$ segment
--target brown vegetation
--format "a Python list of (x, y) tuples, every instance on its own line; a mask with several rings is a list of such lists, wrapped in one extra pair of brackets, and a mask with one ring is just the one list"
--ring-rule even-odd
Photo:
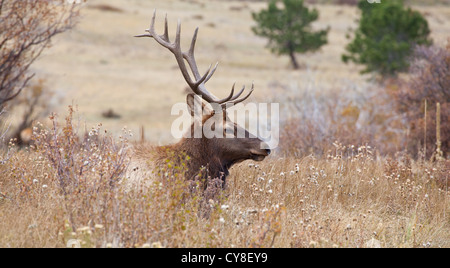
[[(51, 40), (57, 35), (70, 29), (75, 25), (78, 14), (78, 5), (70, 4), (66, 1), (16, 0), (0, 0), (0, 111), (4, 109), (17, 115), (21, 113), (22, 118), (12, 126), (9, 136), (16, 139), (18, 145), (27, 145), (30, 141), (30, 130), (32, 121), (44, 114), (47, 115), (48, 101), (51, 94), (45, 90), (42, 79), (35, 83), (30, 83), (34, 75), (30, 71), (30, 67), (42, 53), (46, 49), (51, 46)], [(0, 120), (0, 125), (5, 124), (3, 116)]]
[[(195, 189), (199, 185), (184, 180), (181, 166), (166, 166), (170, 173), (158, 174), (153, 182), (133, 189), (125, 189), (118, 181), (122, 168), (127, 158), (123, 153), (127, 143), (124, 137), (117, 143), (96, 126), (84, 139), (74, 138), (77, 127), (68, 119), (65, 126), (37, 132), (37, 145), (35, 150), (19, 152), (0, 166), (0, 247), (66, 247), (74, 238), (83, 247), (449, 247), (450, 235), (449, 216), (448, 164), (415, 161), (405, 156), (399, 156), (394, 159), (374, 159), (372, 149), (368, 147), (356, 148), (337, 146), (329, 157), (317, 159), (313, 157), (271, 159), (258, 165), (248, 162), (235, 166), (229, 180), (229, 187), (210, 199)], [(205, 204), (209, 210), (209, 217), (204, 217)]]
[[(283, 100), (286, 111), (290, 116), (284, 120), (280, 135), (281, 145), (281, 151), (289, 155), (305, 156), (311, 154), (325, 156), (333, 149), (332, 144), (337, 141), (343, 144), (351, 144), (358, 146), (369, 144), (375, 147), (379, 154), (394, 156), (398, 151), (403, 151), (415, 158), (435, 159), (436, 157), (447, 158), (450, 150), (450, 112), (449, 108), (450, 98), (450, 57), (449, 48), (429, 47), (418, 46), (412, 61), (410, 72), (401, 78), (386, 80), (379, 85), (375, 85), (354, 91), (350, 89), (340, 90), (346, 92), (338, 94), (339, 90), (326, 94), (322, 92), (318, 94), (306, 91), (303, 96), (294, 96)], [(439, 119), (436, 115), (439, 109), (440, 114)]]
[(64, 0), (59, 1), (17, 0), (9, 1), (1, 0), (0, 5), (0, 90), (0, 108), (4, 107), (5, 103), (15, 98), (27, 85), (33, 75), (28, 73), (30, 66), (50, 44), (52, 37), (69, 29), (74, 25), (77, 12), (76, 5), (70, 5)]
[[(450, 150), (450, 39), (446, 48), (442, 48), (434, 46), (430, 47), (426, 47), (420, 46), (416, 48), (415, 59), (412, 63), (409, 80), (392, 81), (392, 85), (388, 85), (388, 92), (393, 98), (398, 112), (404, 115), (409, 131), (409, 135), (406, 142), (408, 152), (416, 156), (420, 154), (424, 157), (429, 158), (436, 153), (439, 133), (441, 146), (440, 151), (442, 151), (445, 158)], [(438, 103), (440, 106), (440, 121), (436, 116), (438, 109)]]

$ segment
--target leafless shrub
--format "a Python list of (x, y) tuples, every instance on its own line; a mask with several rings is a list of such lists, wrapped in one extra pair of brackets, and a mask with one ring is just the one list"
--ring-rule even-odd
[[(364, 86), (350, 84), (344, 88), (326, 92), (315, 85), (311, 85), (304, 88), (291, 87), (283, 90), (291, 91), (287, 99), (279, 101), (285, 105), (285, 114), (291, 115), (283, 121), (280, 136), (280, 148), (282, 152), (293, 155), (302, 156), (313, 154), (318, 156), (327, 155), (329, 151), (333, 149), (332, 144), (336, 141), (346, 145), (360, 146), (368, 144), (375, 147), (380, 154), (393, 156), (400, 151), (405, 151), (415, 157), (425, 154), (428, 159), (437, 152), (437, 130), (440, 133), (441, 151), (448, 154), (450, 150), (450, 57), (449, 48), (425, 47), (421, 46), (417, 48), (408, 78), (386, 80), (382, 85), (368, 84)], [(440, 125), (437, 129), (437, 103), (440, 103)], [(427, 103), (425, 118), (425, 99)], [(310, 84), (307, 80), (306, 85)]]
[[(441, 149), (444, 153), (450, 152), (450, 39), (447, 48), (417, 46), (415, 52), (415, 56), (411, 65), (409, 79), (390, 81), (387, 86), (387, 90), (396, 105), (396, 109), (398, 113), (404, 116), (409, 131), (409, 135), (406, 140), (408, 152), (417, 157), (422, 149), (428, 159), (435, 152), (437, 139), (436, 132), (436, 117), (437, 103), (440, 103), (440, 127)], [(425, 106), (427, 116), (425, 117)]]
[(118, 183), (128, 164), (128, 160), (126, 152), (128, 147), (126, 139), (121, 140), (119, 144), (115, 143), (112, 137), (103, 137), (100, 124), (81, 137), (78, 131), (79, 126), (73, 122), (73, 108), (69, 106), (69, 114), (66, 118), (65, 126), (60, 129), (56, 114), (51, 116), (52, 125), (52, 129), (46, 129), (42, 125), (35, 128), (34, 138), (36, 150), (46, 157), (56, 172), (60, 188), (66, 194), (75, 191), (85, 191), (90, 190), (96, 192), (102, 187), (114, 187)]
[(27, 85), (33, 76), (28, 72), (31, 65), (40, 55), (42, 51), (50, 46), (51, 39), (56, 35), (66, 31), (74, 26), (76, 18), (78, 14), (78, 5), (74, 4), (67, 4), (67, 1), (61, 0), (57, 1), (35, 0), (0, 0), (0, 109), (7, 102), (15, 98)]
[(315, 85), (304, 88), (291, 88), (288, 99), (279, 101), (284, 104), (285, 114), (291, 115), (282, 122), (280, 133), (280, 150), (288, 155), (305, 156), (311, 154), (318, 156), (326, 156), (330, 150), (334, 150), (333, 144), (337, 141), (343, 144), (357, 146), (368, 144), (375, 147), (383, 154), (393, 154), (401, 148), (401, 117), (395, 114), (392, 108), (392, 104), (383, 89), (375, 85), (368, 84), (363, 86), (353, 84), (349, 84), (341, 89), (334, 89), (326, 92)]

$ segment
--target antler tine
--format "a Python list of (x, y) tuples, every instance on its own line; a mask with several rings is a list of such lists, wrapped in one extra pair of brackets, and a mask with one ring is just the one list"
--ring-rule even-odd
[(228, 97), (221, 100), (217, 102), (217, 103), (221, 104), (227, 102), (232, 99), (232, 98), (234, 94), (235, 86), (235, 82), (232, 87), (232, 89), (229, 96)]
[(243, 93), (245, 89), (245, 84), (240, 91), (240, 92), (235, 95), (234, 97), (229, 100), (229, 101), (233, 101), (237, 99), (241, 94), (242, 96), (242, 92)]
[(218, 61), (215, 66), (212, 70), (208, 76), (205, 81), (205, 83), (209, 81), (212, 76), (215, 72), (219, 64)]
[[(210, 65), (208, 70), (207, 71), (194, 85), (196, 88), (206, 81), (210, 75), (211, 70), (212, 66), (213, 65)], [(213, 102), (215, 102), (214, 100)]]
[[(156, 36), (154, 28), (156, 17), (156, 10), (155, 8), (152, 18), (151, 23), (149, 29), (146, 30), (146, 32), (150, 33), (146, 36), (149, 37), (154, 37)], [(143, 36), (145, 36), (144, 34)]]
[(198, 32), (199, 28), (197, 27), (194, 32), (193, 39), (192, 37), (190, 48), (188, 51), (188, 56), (192, 56), (193, 58), (194, 54), (194, 51), (196, 43)]
[(197, 38), (199, 28), (197, 27), (194, 32), (193, 38), (192, 38), (190, 47), (188, 51), (187, 52), (183, 52), (183, 57), (185, 58), (189, 65), (194, 75), (195, 79), (200, 79), (201, 76), (198, 70), (197, 64), (196, 63), (195, 56), (194, 52)]
[(175, 52), (181, 52), (181, 22), (182, 21), (178, 20), (177, 25), (176, 35), (174, 44), (176, 49), (178, 50)]
[(166, 13), (165, 20), (165, 26), (163, 38), (168, 42), (170, 43), (170, 41), (168, 33), (168, 18)]
[[(244, 101), (248, 98), (249, 98), (252, 93), (253, 93), (254, 89), (254, 83), (252, 83), (252, 86), (249, 93), (244, 97), (240, 99), (233, 98), (233, 99), (224, 103), (221, 103), (221, 105), (222, 109), (226, 109), (226, 108), (234, 105)], [(238, 96), (242, 93), (245, 88), (245, 86), (241, 91), (241, 92), (236, 95)]]
[[(197, 27), (194, 32), (189, 50), (185, 52), (182, 52), (183, 57), (188, 63), (191, 69), (195, 79), (197, 80), (194, 87), (191, 87), (195, 94), (202, 95), (207, 102), (220, 103), (215, 96), (208, 92), (204, 85), (212, 76), (215, 72), (218, 66), (217, 62), (215, 66), (211, 71), (211, 64), (205, 75), (201, 76), (196, 63), (195, 56), (194, 51), (195, 53), (195, 47), (197, 39), (198, 33), (199, 28)], [(177, 28), (177, 38), (179, 33)]]
[(149, 33), (147, 34), (137, 35), (134, 37), (151, 37), (155, 39), (158, 43), (164, 47), (165, 47), (172, 51), (173, 49), (168, 36), (168, 32), (167, 13), (166, 16), (165, 27), (165, 31), (164, 35), (160, 35), (156, 34), (155, 28), (156, 14), (156, 10), (155, 8), (152, 18), (151, 23), (149, 29), (144, 30)]
[(154, 13), (152, 17), (151, 24), (149, 30), (150, 28), (150, 32), (151, 34), (155, 32), (154, 28), (156, 17), (156, 10), (155, 8)]

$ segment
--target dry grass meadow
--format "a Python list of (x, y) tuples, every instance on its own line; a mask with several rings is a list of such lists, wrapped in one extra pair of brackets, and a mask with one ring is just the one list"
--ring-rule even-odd
[[(157, 25), (162, 32), (163, 15), (168, 14), (171, 33), (175, 31), (177, 18), (182, 19), (182, 43), (187, 47), (196, 25), (200, 27), (196, 56), (201, 69), (219, 61), (219, 69), (209, 83), (209, 89), (219, 96), (226, 96), (233, 83), (249, 85), (255, 83), (255, 92), (249, 101), (291, 103), (282, 107), (283, 117), (293, 117), (290, 113), (318, 109), (307, 105), (331, 98), (344, 102), (334, 107), (349, 107), (347, 99), (356, 105), (370, 105), (372, 95), (364, 96), (364, 90), (373, 88), (367, 77), (359, 74), (360, 66), (342, 64), (341, 56), (348, 41), (345, 36), (349, 28), (356, 28), (357, 8), (343, 5), (314, 5), (320, 10), (320, 19), (313, 27), (330, 26), (329, 44), (317, 53), (298, 56), (304, 67), (298, 71), (291, 70), (288, 57), (273, 56), (265, 47), (266, 41), (253, 35), (251, 13), (264, 7), (266, 3), (249, 1), (115, 0), (91, 0), (82, 11), (80, 22), (75, 29), (57, 37), (32, 69), (54, 95), (49, 102), (58, 116), (43, 119), (36, 127), (34, 146), (18, 150), (13, 145), (0, 152), (0, 247), (66, 247), (69, 241), (78, 241), (82, 247), (374, 247), (450, 247), (450, 203), (449, 182), (450, 162), (414, 159), (402, 152), (401, 144), (394, 148), (399, 152), (385, 157), (369, 139), (357, 144), (329, 143), (325, 154), (288, 154), (278, 151), (262, 162), (246, 161), (232, 168), (224, 191), (211, 188), (211, 193), (200, 192), (193, 183), (182, 180), (183, 170), (175, 166), (172, 175), (158, 174), (155, 183), (131, 189), (122, 186), (122, 172), (127, 164), (130, 144), (140, 136), (140, 128), (144, 126), (146, 142), (158, 145), (172, 142), (170, 127), (174, 118), (170, 114), (172, 104), (185, 101), (185, 83), (171, 54), (150, 39), (139, 39), (132, 37), (148, 27), (154, 8), (158, 11)], [(445, 45), (450, 28), (450, 6), (417, 5), (417, 9), (427, 16), (435, 44)], [(101, 114), (110, 109), (121, 116), (117, 119), (105, 118)], [(306, 105), (304, 110), (296, 109), (295, 102)], [(379, 105), (374, 101), (373, 110)]]

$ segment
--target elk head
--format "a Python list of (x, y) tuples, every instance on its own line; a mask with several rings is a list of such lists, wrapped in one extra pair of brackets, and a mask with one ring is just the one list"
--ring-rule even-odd
[[(209, 67), (206, 73), (201, 75), (198, 69), (194, 54), (195, 45), (197, 39), (198, 27), (195, 31), (188, 51), (182, 51), (180, 44), (181, 25), (179, 20), (175, 40), (172, 44), (169, 39), (167, 17), (166, 15), (164, 35), (158, 35), (154, 29), (156, 13), (156, 9), (150, 27), (146, 33), (135, 37), (152, 37), (161, 45), (173, 53), (183, 76), (193, 93), (188, 94), (186, 102), (194, 120), (191, 126), (189, 135), (170, 148), (176, 151), (180, 151), (189, 155), (192, 159), (192, 163), (189, 167), (192, 174), (196, 174), (199, 168), (209, 166), (209, 176), (225, 179), (228, 174), (228, 169), (234, 164), (249, 159), (261, 161), (271, 153), (267, 145), (260, 139), (230, 120), (227, 114), (227, 109), (247, 99), (255, 89), (253, 84), (249, 93), (241, 97), (245, 90), (245, 86), (235, 95), (235, 85), (232, 86), (230, 94), (221, 100), (208, 91), (205, 85), (217, 69), (218, 64), (213, 68)], [(224, 134), (209, 136), (203, 132), (205, 124), (210, 124), (212, 130)], [(194, 77), (189, 72), (186, 63), (187, 62)], [(200, 112), (196, 111), (196, 107), (201, 107)], [(196, 137), (199, 130), (201, 135)], [(196, 106), (196, 101), (201, 104)]]

